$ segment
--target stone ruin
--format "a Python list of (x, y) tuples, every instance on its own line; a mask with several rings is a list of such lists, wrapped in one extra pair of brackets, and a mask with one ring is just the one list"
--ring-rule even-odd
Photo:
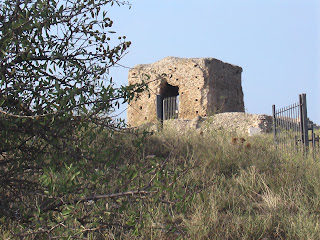
[(148, 123), (157, 122), (157, 95), (163, 96), (163, 98), (170, 97), (177, 97), (178, 119), (189, 120), (199, 117), (205, 117), (216, 113), (229, 112), (244, 112), (244, 104), (241, 78), (242, 68), (213, 58), (184, 58), (168, 57), (152, 64), (148, 64), (138, 65), (131, 69), (128, 76), (129, 84), (139, 83), (143, 80), (147, 82), (149, 90), (143, 93), (131, 102), (128, 108), (127, 117), (127, 121), (128, 125), (133, 127)]

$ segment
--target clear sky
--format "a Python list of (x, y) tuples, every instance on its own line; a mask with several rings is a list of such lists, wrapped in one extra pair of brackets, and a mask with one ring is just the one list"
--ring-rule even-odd
[[(309, 118), (320, 125), (320, 0), (131, 0), (131, 10), (126, 7), (113, 7), (109, 9), (109, 13), (114, 22), (114, 30), (121, 35), (125, 35), (132, 43), (128, 53), (120, 63), (130, 68), (138, 64), (152, 63), (168, 56), (188, 58), (201, 57), (211, 57), (243, 67), (242, 80), (246, 112), (257, 114), (271, 114), (272, 104), (279, 108), (298, 102), (298, 94), (307, 93), (308, 112)], [(128, 68), (112, 68), (111, 75), (117, 84), (127, 84)]]

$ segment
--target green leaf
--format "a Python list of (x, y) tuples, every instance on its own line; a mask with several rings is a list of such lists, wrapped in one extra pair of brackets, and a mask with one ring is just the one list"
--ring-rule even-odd
[(66, 209), (62, 211), (62, 215), (65, 216), (69, 215), (72, 211), (70, 209)]
[(6, 55), (6, 52), (2, 49), (0, 49), (1, 53), (4, 55)]
[(55, 81), (55, 88), (58, 93), (60, 90), (60, 85), (58, 81)]

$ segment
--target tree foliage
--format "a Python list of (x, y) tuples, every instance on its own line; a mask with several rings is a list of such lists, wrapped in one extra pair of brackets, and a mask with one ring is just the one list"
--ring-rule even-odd
[[(1, 141), (0, 152), (5, 160), (0, 165), (15, 164), (21, 166), (21, 171), (28, 170), (43, 153), (56, 151), (60, 153), (67, 151), (77, 160), (77, 143), (81, 137), (73, 135), (75, 129), (83, 129), (93, 123), (111, 128), (116, 127), (113, 121), (109, 116), (119, 105), (121, 99), (124, 103), (132, 98), (134, 93), (140, 90), (138, 86), (133, 86), (116, 88), (108, 76), (108, 70), (120, 60), (131, 43), (120, 36), (117, 45), (110, 44), (114, 32), (109, 30), (113, 23), (104, 9), (107, 5), (124, 4), (117, 1), (103, 0), (88, 1), (22, 0), (6, 0), (1, 3), (0, 21), (0, 72), (1, 76), (0, 95)], [(0, 176), (13, 184), (20, 184), (15, 175), (16, 169), (12, 169), (14, 174), (10, 177), (10, 167), (5, 167), (5, 171)], [(2, 181), (3, 185), (8, 185), (6, 181)], [(44, 164), (42, 160), (38, 164)]]
[[(93, 143), (97, 137), (98, 129), (117, 129), (122, 122), (115, 122), (109, 115), (118, 108), (120, 103), (132, 100), (135, 95), (144, 89), (143, 85), (115, 87), (108, 75), (109, 69), (123, 57), (131, 43), (125, 36), (118, 37), (112, 29), (113, 22), (108, 16), (107, 9), (114, 5), (124, 5), (128, 3), (112, 0), (2, 0), (0, 4), (0, 149), (0, 176), (1, 206), (0, 215), (27, 222), (34, 218), (33, 211), (37, 208), (36, 203), (41, 205), (39, 212), (54, 205), (55, 198), (83, 190), (81, 179), (87, 178), (84, 170), (90, 161), (97, 161), (97, 150)], [(30, 196), (37, 197), (30, 200)]]
[[(115, 88), (112, 82), (108, 77), (108, 69), (116, 64), (121, 58), (131, 43), (120, 37), (118, 44), (114, 46), (110, 45), (112, 31), (106, 31), (114, 24), (102, 8), (108, 4), (121, 4), (117, 1), (102, 0), (88, 1), (76, 1), (6, 0), (1, 3), (0, 21), (0, 63), (1, 83), (0, 87), (1, 139), (0, 153), (5, 156), (8, 162), (24, 160), (34, 161), (40, 153), (47, 150), (49, 145), (60, 152), (67, 149), (63, 146), (75, 138), (72, 133), (75, 128), (87, 127), (89, 123), (96, 123), (111, 127), (115, 126), (108, 115), (119, 106), (119, 100), (127, 101), (132, 98), (134, 86)], [(21, 153), (21, 157), (17, 156), (17, 149)], [(30, 168), (28, 163), (25, 167)]]
[(137, 236), (144, 225), (144, 219), (153, 217), (154, 211), (149, 203), (163, 203), (163, 209), (173, 211), (172, 206), (176, 198), (182, 205), (185, 192), (179, 193), (175, 183), (179, 177), (176, 171), (167, 165), (170, 155), (146, 159), (144, 150), (146, 134), (137, 135), (129, 133), (119, 135), (116, 131), (123, 126), (122, 122), (115, 122), (111, 115), (119, 106), (120, 102), (129, 102), (146, 88), (144, 84), (116, 87), (109, 76), (109, 69), (117, 64), (126, 53), (131, 43), (123, 36), (118, 36), (112, 29), (113, 21), (109, 18), (107, 10), (113, 5), (128, 5), (128, 3), (114, 0), (2, 0), (0, 4), (0, 179), (0, 238), (43, 239), (57, 238), (62, 239), (78, 238), (91, 239), (122, 238), (128, 232)]
[(125, 40), (125, 37), (119, 37), (119, 44), (113, 47), (109, 44), (113, 31), (105, 31), (112, 26), (113, 22), (101, 8), (107, 4), (119, 3), (115, 1), (104, 0), (92, 1), (29, 1), (9, 0), (1, 4), (1, 23), (0, 28), (1, 38), (0, 42), (1, 76), (1, 108), (8, 113), (22, 116), (45, 117), (55, 115), (68, 115), (86, 113), (90, 110), (92, 115), (96, 115), (104, 111), (111, 111), (115, 106), (116, 100), (126, 96), (125, 88), (115, 92), (111, 84), (105, 85), (108, 69), (119, 61), (131, 43)]

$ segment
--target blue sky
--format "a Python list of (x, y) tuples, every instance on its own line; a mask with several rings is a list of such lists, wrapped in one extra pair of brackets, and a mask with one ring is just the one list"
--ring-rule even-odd
[[(133, 67), (138, 64), (145, 64), (154, 62), (168, 56), (191, 58), (198, 57), (211, 57), (243, 67), (242, 82), (244, 94), (245, 108), (248, 113), (263, 114), (271, 114), (272, 104), (282, 107), (298, 102), (298, 94), (307, 93), (308, 112), (309, 118), (320, 125), (320, 0), (314, 0), (154, 0), (131, 0), (131, 10), (126, 7), (113, 7), (109, 9), (109, 13), (114, 22), (113, 29), (120, 35), (125, 35), (132, 43), (128, 53), (120, 63), (128, 67)], [(128, 68), (112, 68), (111, 75), (117, 84), (127, 84)]]

